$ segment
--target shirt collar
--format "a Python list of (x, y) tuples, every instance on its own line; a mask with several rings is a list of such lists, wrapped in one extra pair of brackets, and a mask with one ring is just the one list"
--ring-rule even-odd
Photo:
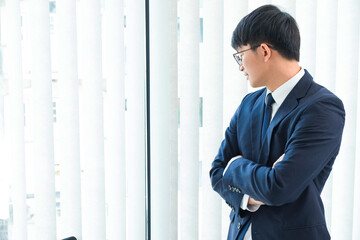
[[(267, 91), (266, 96), (270, 93), (272, 93), (272, 97), (273, 97), (276, 104), (281, 105), (287, 96), (291, 91), (304, 75), (305, 73), (304, 69), (302, 67), (299, 72), (283, 84), (279, 87), (273, 92), (271, 92), (268, 88)], [(267, 100), (267, 98), (266, 97), (265, 100), (265, 104)]]

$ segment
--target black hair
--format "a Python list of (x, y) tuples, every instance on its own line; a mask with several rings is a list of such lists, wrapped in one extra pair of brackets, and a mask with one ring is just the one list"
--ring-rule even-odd
[(300, 53), (300, 33), (295, 19), (289, 14), (280, 10), (280, 9), (273, 5), (265, 5), (256, 9), (244, 17), (238, 24), (233, 33), (231, 46), (237, 50), (237, 48), (248, 44), (253, 48), (257, 45), (264, 43), (268, 44), (279, 52), (280, 55), (287, 59), (299, 61)]

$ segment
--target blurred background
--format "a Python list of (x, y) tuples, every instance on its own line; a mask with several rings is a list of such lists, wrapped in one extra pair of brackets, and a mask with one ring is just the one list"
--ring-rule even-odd
[(255, 8), (265, 4), (273, 4), (288, 12), (297, 20), (301, 35), (300, 65), (309, 71), (316, 81), (332, 91), (343, 100), (347, 116), (341, 150), (322, 194), (328, 227), (333, 239), (360, 239), (360, 184), (359, 139), (359, 51), (360, 1), (354, 0), (140, 0), (0, 0), (0, 240), (60, 239), (71, 236), (81, 239), (127, 239), (131, 240), (156, 239), (216, 240), (226, 239), (230, 209), (210, 187), (209, 171), (231, 117), (245, 95), (255, 90), (248, 85), (232, 55), (236, 51), (230, 47), (232, 33), (240, 19)]

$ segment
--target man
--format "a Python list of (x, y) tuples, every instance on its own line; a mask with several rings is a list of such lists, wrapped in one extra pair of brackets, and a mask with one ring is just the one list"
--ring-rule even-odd
[(345, 119), (345, 114), (342, 102), (331, 92), (314, 82), (310, 74), (299, 66), (300, 34), (295, 20), (288, 14), (271, 5), (265, 5), (253, 11), (242, 19), (233, 33), (232, 46), (238, 51), (233, 56), (252, 87), (265, 87), (246, 96), (232, 118), (210, 172), (212, 186), (232, 209), (230, 216), (228, 239), (279, 240), (295, 240), (299, 239), (314, 240), (331, 239), (325, 221), (323, 204), (320, 195), (339, 150)]

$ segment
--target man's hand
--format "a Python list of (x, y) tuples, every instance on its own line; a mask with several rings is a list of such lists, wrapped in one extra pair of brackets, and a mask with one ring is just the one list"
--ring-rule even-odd
[(256, 200), (250, 197), (249, 196), (248, 205), (265, 205), (263, 202), (259, 201)]
[(283, 160), (283, 159), (285, 155), (285, 153), (279, 157), (274, 163), (272, 167), (273, 169), (277, 163)]

